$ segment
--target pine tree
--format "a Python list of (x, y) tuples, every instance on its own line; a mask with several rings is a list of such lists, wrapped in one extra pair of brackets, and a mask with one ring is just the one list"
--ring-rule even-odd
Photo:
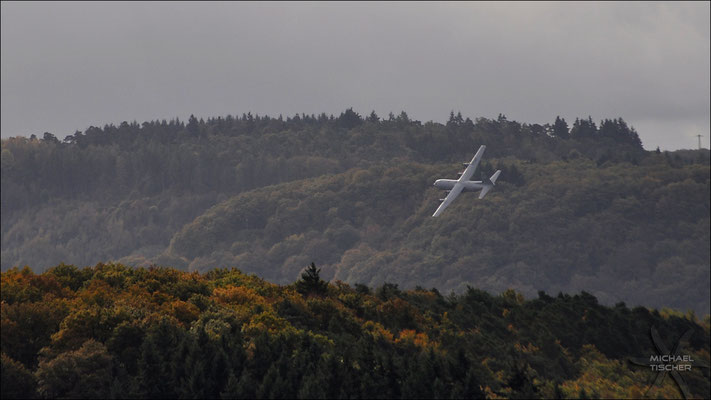
[(361, 124), (362, 122), (361, 116), (355, 112), (352, 108), (349, 108), (339, 115), (338, 122), (340, 126), (347, 129), (351, 129)]
[(376, 123), (380, 121), (380, 117), (376, 114), (374, 110), (373, 110), (366, 120), (369, 122), (374, 123)]
[(198, 136), (199, 134), (199, 126), (197, 118), (193, 115), (191, 113), (191, 115), (188, 122), (187, 129), (189, 133), (193, 136)]
[(239, 379), (234, 372), (231, 372), (228, 380), (226, 385), (224, 389), (220, 394), (220, 398), (225, 399), (229, 399), (240, 398), (242, 393), (240, 392), (239, 383)]
[(322, 280), (319, 275), (320, 269), (316, 267), (313, 261), (310, 266), (305, 269), (301, 276), (301, 280), (297, 281), (295, 286), (297, 291), (305, 295), (312, 294), (321, 295), (325, 295), (328, 287), (328, 283)]
[(570, 135), (567, 122), (564, 119), (557, 116), (553, 126), (553, 135), (558, 138), (566, 139), (570, 137)]

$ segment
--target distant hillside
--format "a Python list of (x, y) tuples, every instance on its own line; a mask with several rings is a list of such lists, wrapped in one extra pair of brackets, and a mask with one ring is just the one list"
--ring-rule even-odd
[(510, 170), (522, 171), (519, 185), (502, 182), (483, 202), (466, 193), (439, 218), (430, 218), (442, 193), (426, 186), (448, 169), (447, 165), (429, 166), (412, 163), (352, 170), (341, 174), (273, 186), (238, 195), (214, 207), (184, 227), (173, 237), (164, 262), (181, 262), (192, 270), (210, 269), (212, 265), (231, 265), (283, 283), (293, 281), (304, 264), (316, 259), (330, 278), (376, 285), (392, 281), (411, 288), (417, 285), (461, 292), (468, 285), (498, 293), (512, 287), (530, 296), (539, 290), (554, 291), (587, 290), (611, 305), (618, 301), (709, 312), (709, 182), (708, 167), (698, 165), (675, 169), (662, 168), (652, 157), (647, 165), (611, 164), (603, 168), (583, 159), (545, 164), (493, 162), (504, 168), (502, 176), (511, 178)]
[[(636, 132), (621, 119), (603, 120), (598, 126), (590, 118), (577, 120), (570, 125), (560, 118), (550, 125), (524, 124), (505, 118), (472, 120), (453, 113), (446, 124), (413, 122), (405, 113), (383, 119), (374, 114), (364, 117), (349, 109), (337, 117), (300, 115), (283, 119), (248, 115), (202, 120), (127, 123), (75, 133), (60, 143), (50, 132), (39, 139), (12, 138), (2, 142), (2, 269), (29, 264), (41, 270), (59, 262), (88, 265), (107, 259), (134, 265), (164, 264), (198, 271), (232, 265), (281, 283), (292, 282), (305, 263), (317, 262), (327, 278), (374, 285), (390, 282), (409, 288), (419, 285), (460, 292), (469, 285), (498, 293), (510, 287), (532, 296), (538, 291), (589, 291), (606, 304), (620, 302), (709, 313), (709, 152), (644, 152)], [(438, 219), (429, 218), (442, 194), (430, 186), (436, 177), (455, 177), (459, 162), (470, 159), (479, 144), (488, 144), (481, 172), (504, 171), (495, 190), (481, 202), (466, 193)]]
[(68, 136), (61, 142), (50, 132), (41, 137), (2, 139), (2, 188), (2, 214), (64, 199), (113, 201), (139, 196), (153, 196), (168, 192), (173, 194), (234, 193), (271, 184), (402, 159), (426, 163), (468, 160), (481, 142), (489, 145), (487, 156), (513, 156), (523, 160), (550, 161), (581, 153), (598, 162), (621, 160), (638, 161), (645, 156), (637, 133), (620, 119), (602, 121), (600, 129), (590, 120), (577, 120), (569, 131), (564, 121), (551, 126), (521, 124), (501, 116), (495, 120), (480, 118), (475, 121), (452, 114), (447, 124), (412, 122), (405, 112), (382, 121), (374, 113), (364, 119), (349, 108), (338, 117), (298, 115), (287, 119), (247, 115), (199, 121), (193, 117), (186, 124), (178, 120), (124, 123), (119, 126), (92, 127)]
[(695, 398), (709, 398), (709, 371), (697, 366), (709, 363), (709, 320), (674, 312), (600, 305), (590, 293), (550, 296), (543, 292), (528, 300), (511, 289), (497, 296), (469, 287), (459, 295), (442, 296), (436, 289), (403, 290), (391, 283), (375, 288), (338, 282), (326, 285), (315, 268), (290, 285), (279, 286), (235, 269), (215, 269), (202, 274), (163, 268), (135, 269), (116, 264), (102, 264), (82, 269), (62, 264), (36, 275), (29, 268), (8, 270), (1, 275), (1, 398), (471, 398), (681, 398), (682, 391), (673, 378), (654, 382), (658, 374), (629, 360), (647, 360), (658, 353), (650, 332), (654, 331), (667, 346), (675, 346), (681, 336), (686, 338), (678, 347), (692, 369), (678, 372), (684, 381), (684, 393)]

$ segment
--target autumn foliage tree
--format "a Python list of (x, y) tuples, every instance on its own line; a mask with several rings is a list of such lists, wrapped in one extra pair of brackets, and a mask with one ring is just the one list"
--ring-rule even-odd
[[(671, 378), (652, 388), (650, 370), (629, 364), (626, 359), (657, 353), (648, 331), (653, 325), (663, 338), (677, 338), (691, 329), (683, 351), (693, 359), (708, 364), (709, 344), (709, 321), (669, 310), (602, 306), (590, 293), (550, 296), (540, 291), (538, 298), (527, 300), (513, 289), (496, 296), (471, 287), (463, 294), (444, 297), (436, 290), (406, 290), (389, 283), (372, 290), (360, 284), (356, 289), (340, 281), (329, 285), (319, 277), (319, 270), (312, 262), (296, 284), (280, 286), (234, 269), (214, 269), (204, 274), (182, 272), (171, 268), (130, 268), (115, 263), (80, 269), (67, 266), (36, 275), (30, 269), (2, 272), (2, 398), (416, 398), (575, 398), (581, 395), (610, 398), (638, 398), (649, 390), (652, 397), (675, 398), (681, 395)], [(23, 328), (24, 315), (17, 310), (45, 309), (58, 303), (57, 292), (64, 307), (58, 320), (35, 331)], [(697, 368), (682, 373), (694, 397), (709, 398), (708, 370)], [(14, 353), (5, 332), (25, 332), (27, 342), (40, 335), (44, 347), (28, 346)], [(55, 275), (75, 277), (50, 284)], [(78, 276), (86, 283), (77, 286)]]

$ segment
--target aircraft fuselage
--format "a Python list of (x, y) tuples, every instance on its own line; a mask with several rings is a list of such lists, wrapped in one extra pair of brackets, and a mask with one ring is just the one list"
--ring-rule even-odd
[(440, 189), (446, 190), (450, 190), (454, 188), (455, 184), (461, 183), (463, 187), (463, 191), (478, 191), (484, 188), (485, 185), (480, 181), (462, 181), (451, 179), (439, 179), (435, 181), (434, 186)]

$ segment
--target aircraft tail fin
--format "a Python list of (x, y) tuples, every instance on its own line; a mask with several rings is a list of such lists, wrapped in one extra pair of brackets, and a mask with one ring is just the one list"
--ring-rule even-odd
[(490, 178), (486, 177), (482, 172), (482, 182), (484, 185), (488, 185), (495, 186), (495, 183), (499, 176), (501, 172), (501, 170), (497, 170)]
[(482, 182), (484, 185), (479, 195), (479, 199), (480, 199), (484, 198), (489, 191), (495, 186), (495, 183), (499, 176), (501, 172), (501, 170), (497, 170), (490, 178), (486, 178), (484, 175), (482, 178)]

